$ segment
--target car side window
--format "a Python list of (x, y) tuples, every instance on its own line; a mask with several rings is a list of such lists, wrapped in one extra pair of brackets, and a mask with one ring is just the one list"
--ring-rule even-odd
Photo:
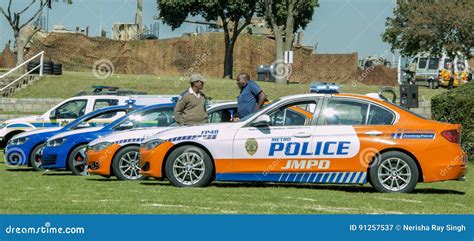
[(429, 59), (428, 68), (430, 70), (437, 70), (439, 66), (439, 58), (431, 58)]
[[(97, 99), (98, 100), (95, 100), (93, 111), (106, 107), (118, 105), (118, 100), (116, 99)], [(102, 115), (102, 116), (96, 118), (106, 119), (110, 118), (116, 115), (118, 113), (114, 112), (110, 112), (110, 113)]]
[(272, 110), (269, 114), (271, 122), (271, 126), (296, 126), (311, 125), (317, 105), (316, 101), (309, 101), (302, 101), (291, 103), (293, 104), (286, 105), (275, 110)]
[(421, 58), (419, 59), (418, 68), (421, 69), (425, 69), (427, 65), (427, 58)]
[(162, 108), (146, 111), (142, 113), (133, 114), (128, 117), (127, 120), (133, 122), (133, 128), (156, 127), (165, 127), (170, 125), (175, 122), (173, 114), (174, 108), (170, 107), (168, 108)]
[(390, 125), (394, 122), (395, 117), (393, 113), (387, 110), (376, 105), (371, 104), (370, 107), (367, 124), (370, 125)]
[(232, 122), (232, 119), (237, 112), (237, 109), (235, 108), (226, 108), (228, 109), (223, 109), (210, 113), (208, 117), (208, 122), (211, 123), (215, 123)]
[(86, 107), (87, 105), (87, 100), (80, 99), (82, 100), (72, 100), (63, 104), (56, 109), (55, 117), (59, 119), (75, 119), (80, 117), (85, 114)]
[(366, 119), (368, 107), (368, 104), (362, 102), (350, 100), (330, 99), (327, 104), (322, 113), (322, 125), (363, 125), (366, 123)]

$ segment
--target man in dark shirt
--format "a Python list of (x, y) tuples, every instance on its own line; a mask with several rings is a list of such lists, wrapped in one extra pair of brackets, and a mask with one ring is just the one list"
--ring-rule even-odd
[(237, 85), (240, 89), (240, 94), (237, 100), (238, 117), (241, 119), (249, 115), (258, 110), (262, 107), (264, 103), (267, 98), (266, 94), (265, 94), (258, 84), (251, 80), (247, 73), (240, 73), (237, 77), (236, 82), (237, 80)]

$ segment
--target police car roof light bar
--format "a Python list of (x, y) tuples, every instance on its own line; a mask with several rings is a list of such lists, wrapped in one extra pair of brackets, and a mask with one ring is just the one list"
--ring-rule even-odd
[(340, 86), (335, 83), (327, 83), (313, 82), (311, 85), (310, 89), (310, 93), (317, 93), (332, 94), (339, 93)]

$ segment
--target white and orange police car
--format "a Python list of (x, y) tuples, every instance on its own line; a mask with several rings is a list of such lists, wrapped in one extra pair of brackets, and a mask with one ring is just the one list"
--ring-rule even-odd
[[(176, 126), (172, 125), (165, 127), (156, 127), (135, 129), (116, 132), (96, 139), (88, 144), (86, 161), (88, 168), (88, 172), (91, 174), (101, 175), (105, 177), (115, 176), (120, 180), (138, 180), (144, 177), (139, 173), (140, 167), (138, 164), (138, 154), (140, 143), (146, 138), (161, 131), (169, 129), (176, 128)], [(210, 104), (207, 110), (208, 114), (208, 119), (210, 123), (230, 122), (237, 110), (237, 102), (222, 102)], [(134, 125), (137, 125), (138, 119), (142, 122), (151, 120), (156, 123), (156, 119), (160, 117), (155, 112), (147, 112), (139, 117), (135, 116)], [(169, 122), (175, 123), (171, 112), (171, 116), (162, 116)]]
[(209, 185), (213, 181), (328, 183), (364, 184), (368, 182), (379, 192), (411, 192), (418, 182), (429, 182), (449, 180), (462, 180), (467, 169), (466, 156), (459, 145), (460, 125), (444, 123), (428, 120), (402, 108), (380, 99), (362, 95), (330, 93), (338, 91), (329, 91), (325, 93), (316, 93), (287, 96), (276, 100), (252, 115), (237, 122), (178, 128), (161, 132), (144, 140), (140, 148), (141, 173), (145, 176), (166, 177), (173, 185), (181, 187), (200, 187)]

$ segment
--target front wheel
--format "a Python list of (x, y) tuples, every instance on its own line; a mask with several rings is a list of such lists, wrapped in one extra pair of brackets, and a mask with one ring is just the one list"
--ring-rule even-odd
[(204, 187), (209, 185), (212, 181), (212, 176), (214, 168), (212, 160), (208, 154), (200, 148), (187, 145), (189, 146), (183, 146), (176, 149), (169, 155), (166, 161), (165, 168), (166, 176), (174, 186), (183, 187)]
[(35, 171), (44, 171), (44, 169), (40, 167), (41, 163), (41, 157), (40, 152), (43, 147), (44, 147), (44, 143), (42, 144), (40, 144), (35, 147), (30, 154), (29, 161), (31, 166), (34, 170)]
[(380, 158), (370, 169), (371, 184), (377, 191), (387, 193), (409, 193), (414, 189), (418, 181), (419, 174), (417, 166), (414, 160), (406, 154), (401, 152), (391, 151), (382, 154)]
[(68, 158), (67, 163), (69, 168), (74, 175), (78, 175), (83, 176), (87, 175), (88, 173), (86, 169), (86, 144), (82, 144), (84, 145), (80, 145), (73, 149), (71, 153)]
[(129, 146), (124, 148), (117, 153), (113, 159), (112, 166), (113, 171), (116, 177), (120, 180), (141, 180), (145, 177), (138, 172), (141, 168), (139, 165), (139, 146)]

